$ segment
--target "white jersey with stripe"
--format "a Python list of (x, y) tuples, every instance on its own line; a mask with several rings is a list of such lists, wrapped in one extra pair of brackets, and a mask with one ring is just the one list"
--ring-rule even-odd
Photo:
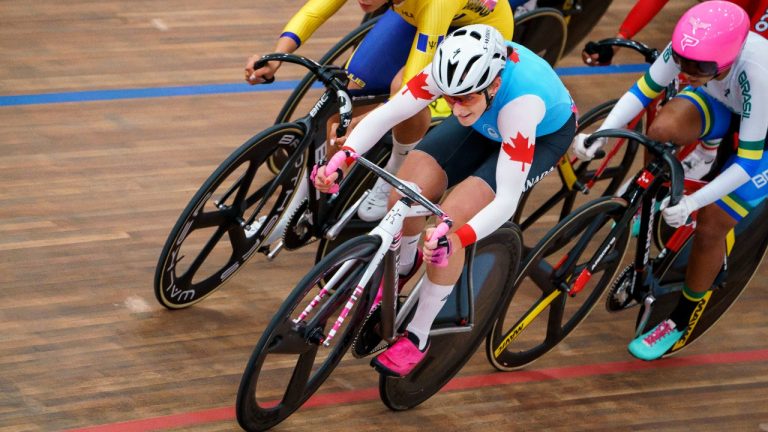
[[(741, 117), (739, 128), (739, 145), (735, 164), (695, 194), (696, 202), (702, 206), (709, 204), (733, 191), (748, 180), (750, 169), (762, 158), (766, 134), (768, 130), (768, 40), (754, 33), (750, 32), (741, 51), (728, 72), (724, 77), (707, 82), (702, 88), (710, 96), (719, 101), (731, 111)], [(677, 64), (672, 60), (670, 43), (665, 49), (660, 57), (654, 62), (646, 73), (619, 101), (599, 129), (606, 129), (624, 127), (652, 101), (681, 71)], [(724, 175), (729, 170), (735, 171)]]

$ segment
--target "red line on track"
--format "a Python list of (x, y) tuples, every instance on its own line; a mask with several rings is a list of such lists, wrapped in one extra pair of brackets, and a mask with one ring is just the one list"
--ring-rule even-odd
[[(629, 361), (593, 364), (504, 373), (496, 372), (487, 374), (454, 378), (440, 391), (450, 391), (472, 389), (500, 385), (533, 382), (642, 371), (666, 368), (768, 361), (768, 350), (747, 351), (696, 355), (687, 357), (676, 357), (650, 362), (634, 360)], [(233, 407), (224, 407), (172, 415), (68, 430), (68, 432), (139, 432), (163, 430), (207, 423), (233, 420), (235, 415)], [(314, 395), (301, 409), (374, 400), (378, 398), (378, 388), (366, 388), (364, 389)]]

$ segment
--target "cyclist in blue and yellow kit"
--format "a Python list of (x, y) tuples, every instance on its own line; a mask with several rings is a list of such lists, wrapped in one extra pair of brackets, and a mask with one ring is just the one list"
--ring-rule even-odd
[[(652, 139), (683, 144), (698, 140), (714, 140), (724, 137), (731, 130), (738, 130), (738, 148), (734, 151), (728, 148), (720, 149), (721, 154), (733, 153), (714, 179), (697, 191), (684, 197), (677, 205), (668, 207), (662, 202), (664, 220), (673, 228), (686, 224), (691, 213), (698, 210), (692, 249), (686, 273), (683, 295), (670, 316), (652, 329), (631, 342), (628, 347), (631, 354), (643, 360), (652, 360), (662, 356), (681, 339), (685, 338), (695, 309), (706, 306), (708, 292), (721, 268), (725, 257), (727, 233), (744, 217), (768, 196), (768, 186), (764, 178), (768, 168), (768, 152), (764, 151), (768, 130), (768, 40), (750, 31), (750, 18), (742, 8), (731, 2), (714, 0), (701, 3), (688, 10), (677, 23), (670, 43), (644, 76), (619, 100), (600, 129), (623, 127), (681, 73), (691, 85), (663, 107), (647, 132)], [(582, 160), (590, 159), (605, 140), (597, 140), (590, 148), (584, 145), (585, 136), (581, 133), (574, 142), (574, 153)]]
[[(514, 25), (512, 12), (508, 0), (449, 0), (357, 0), (364, 13), (373, 12), (389, 2), (390, 7), (366, 36), (351, 58), (347, 66), (352, 82), (350, 88), (359, 88), (370, 94), (393, 93), (430, 63), (438, 45), (451, 28), (476, 23), (482, 23), (495, 27), (507, 40), (511, 39)], [(275, 52), (293, 52), (312, 35), (317, 28), (342, 7), (346, 0), (309, 0), (287, 24), (276, 45)], [(391, 157), (385, 168), (389, 171), (396, 172), (410, 150), (416, 146), (429, 128), (431, 117), (429, 109), (424, 108), (409, 119), (405, 119), (393, 129), (394, 146)], [(379, 180), (359, 210), (359, 216), (366, 221), (379, 220), (386, 212), (387, 198), (389, 194), (389, 184)], [(245, 70), (245, 79), (252, 84), (260, 83), (273, 76), (280, 66), (280, 62), (272, 62), (257, 70), (253, 70), (252, 65), (261, 56), (255, 55), (248, 60)]]

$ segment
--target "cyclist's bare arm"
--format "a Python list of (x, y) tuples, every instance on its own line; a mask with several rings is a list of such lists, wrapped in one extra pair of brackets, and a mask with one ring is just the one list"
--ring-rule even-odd
[[(329, 18), (339, 10), (347, 0), (309, 0), (292, 18), (287, 24), (277, 42), (273, 52), (292, 53), (302, 44)], [(245, 69), (245, 80), (251, 84), (263, 83), (274, 76), (281, 63), (277, 62), (272, 62), (257, 70), (252, 69), (254, 62), (260, 58), (262, 54), (255, 54), (248, 58)]]

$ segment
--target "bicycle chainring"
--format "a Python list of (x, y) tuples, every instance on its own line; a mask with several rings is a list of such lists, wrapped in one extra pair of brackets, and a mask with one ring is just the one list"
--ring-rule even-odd
[(365, 318), (352, 343), (351, 352), (355, 358), (362, 358), (383, 350), (387, 348), (387, 344), (382, 338), (380, 334), (381, 311), (380, 304), (374, 307)]
[(298, 207), (291, 216), (283, 234), (283, 246), (288, 250), (294, 250), (304, 246), (312, 240), (313, 236), (312, 215), (309, 211), (308, 206), (308, 201), (305, 199)]
[(606, 300), (606, 309), (610, 312), (615, 312), (626, 309), (639, 304), (632, 294), (635, 281), (636, 273), (634, 270), (634, 266), (630, 264), (625, 268), (615, 280), (609, 290)]

